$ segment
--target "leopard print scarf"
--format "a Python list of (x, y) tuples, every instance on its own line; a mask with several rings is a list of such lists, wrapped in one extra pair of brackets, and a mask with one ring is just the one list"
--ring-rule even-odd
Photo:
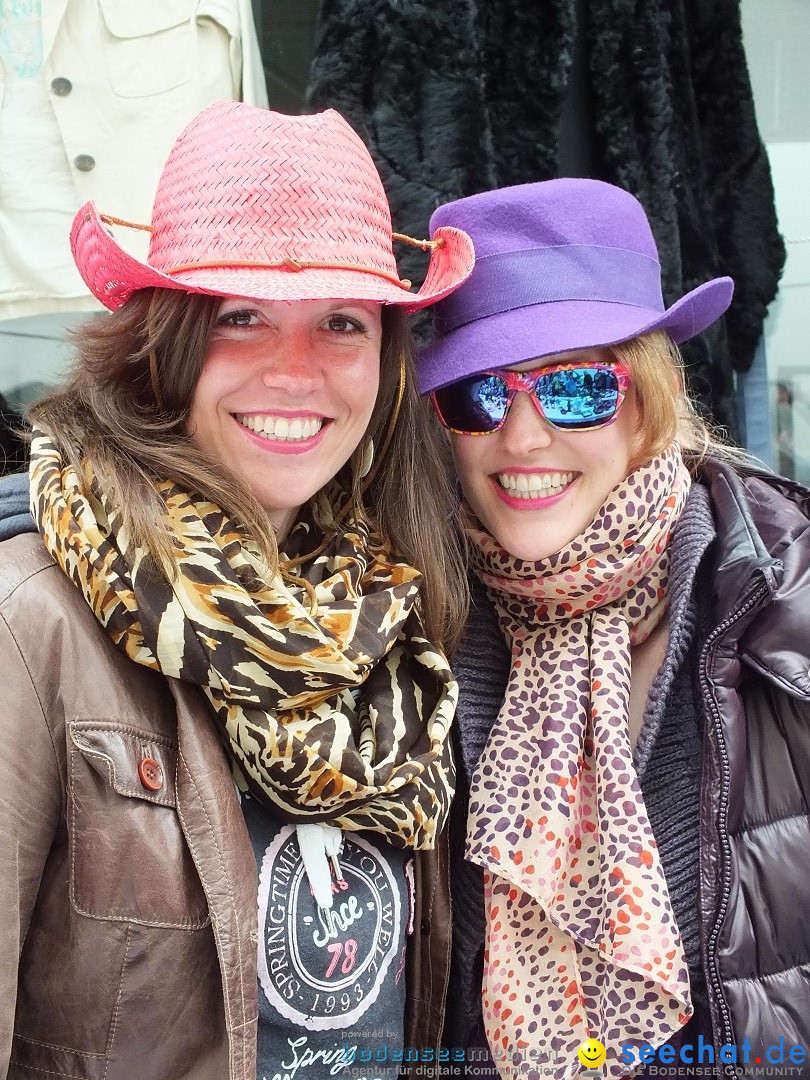
[[(120, 516), (89, 477), (86, 487), (47, 436), (35, 431), (31, 459), (32, 510), (48, 551), (73, 581), (110, 637), (135, 662), (200, 686), (211, 703), (225, 742), (253, 794), (293, 821), (325, 820), (342, 829), (375, 831), (398, 847), (431, 848), (447, 817), (454, 786), (454, 772), (448, 733), (455, 711), (457, 688), (443, 654), (426, 639), (419, 612), (420, 573), (391, 554), (382, 538), (356, 514), (306, 568), (307, 587), (268, 574), (217, 505), (194, 500), (169, 482), (157, 485), (175, 543), (176, 577), (170, 584), (120, 527)], [(303, 521), (290, 533), (290, 546), (302, 548), (312, 537), (312, 527)]]
[(625, 1076), (620, 1047), (627, 1043), (661, 1045), (687, 1021), (692, 1012), (687, 964), (634, 765), (628, 731), (630, 647), (645, 640), (665, 612), (669, 534), (685, 503), (691, 480), (675, 445), (618, 484), (585, 532), (549, 559), (530, 564), (511, 557), (476, 522), (468, 528), (476, 571), (487, 588), (512, 651), (512, 670), (503, 706), (473, 777), (467, 835), (467, 858), (485, 869), (487, 936), (483, 991), (485, 1028), (502, 1076), (509, 1059), (527, 1060), (562, 1080), (581, 1071), (576, 1049), (587, 1039), (598, 1039), (607, 1047), (607, 1075)]

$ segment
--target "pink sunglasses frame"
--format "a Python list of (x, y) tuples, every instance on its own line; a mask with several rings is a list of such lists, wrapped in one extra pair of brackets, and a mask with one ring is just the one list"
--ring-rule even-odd
[[(631, 378), (628, 369), (618, 361), (607, 362), (575, 361), (548, 365), (525, 372), (516, 372), (506, 368), (486, 370), (467, 377), (459, 382), (475, 377), (495, 376), (503, 380), (507, 387), (508, 397), (503, 419), (489, 431), (471, 432), (452, 427), (444, 419), (436, 399), (436, 394), (453, 386), (440, 387), (430, 393), (430, 398), (439, 421), (448, 430), (455, 434), (471, 436), (486, 436), (499, 430), (505, 424), (516, 394), (522, 392), (529, 395), (542, 419), (554, 430), (569, 433), (577, 433), (597, 430), (610, 426), (617, 417), (630, 385)], [(565, 371), (588, 369), (609, 371), (617, 378), (618, 392), (616, 407), (610, 418), (603, 422), (585, 427), (560, 428), (547, 418), (535, 391), (537, 382), (541, 376)]]

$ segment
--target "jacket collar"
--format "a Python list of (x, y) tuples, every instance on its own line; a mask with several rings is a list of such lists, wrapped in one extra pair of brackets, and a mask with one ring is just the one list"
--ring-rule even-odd
[(810, 492), (797, 483), (762, 472), (738, 473), (727, 464), (710, 459), (701, 466), (701, 477), (710, 489), (717, 528), (713, 577), (715, 625), (719, 625), (737, 612), (758, 586), (763, 589), (763, 601), (756, 609), (756, 615), (741, 628), (740, 647), (743, 657), (762, 674), (799, 698), (810, 699), (810, 576)]
[(67, 0), (42, 0), (41, 11), (43, 54), (46, 64), (54, 44), (56, 35), (67, 8)]

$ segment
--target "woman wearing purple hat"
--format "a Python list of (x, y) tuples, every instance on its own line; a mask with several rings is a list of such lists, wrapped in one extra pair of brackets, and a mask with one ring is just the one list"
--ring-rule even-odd
[(595, 180), (561, 179), (477, 195), (439, 208), (431, 225), (461, 227), (473, 237), (478, 261), (469, 281), (435, 308), (436, 341), (420, 358), (418, 375), (451, 439), (464, 497), (463, 522), (476, 575), (474, 612), (454, 664), (461, 686), (458, 735), (466, 798), (459, 799), (450, 1013), (444, 1043), (480, 1060), (486, 1046), (500, 1075), (552, 1075), (562, 1079), (604, 1063), (609, 1076), (622, 1076), (654, 1063), (660, 1074), (736, 1062), (755, 1075), (770, 1045), (810, 1045), (810, 923), (810, 565), (809, 492), (770, 474), (713, 440), (684, 395), (677, 346), (723, 314), (733, 293), (728, 277), (710, 281), (665, 309), (656, 248), (643, 209), (629, 193)]

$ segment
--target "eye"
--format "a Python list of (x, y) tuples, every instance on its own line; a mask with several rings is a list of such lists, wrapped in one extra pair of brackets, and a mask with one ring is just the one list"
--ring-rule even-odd
[(337, 312), (330, 315), (326, 321), (326, 326), (328, 330), (342, 335), (348, 335), (366, 332), (366, 327), (359, 319)]
[(258, 312), (252, 309), (236, 309), (219, 315), (216, 322), (217, 326), (247, 327), (255, 325), (259, 318)]

